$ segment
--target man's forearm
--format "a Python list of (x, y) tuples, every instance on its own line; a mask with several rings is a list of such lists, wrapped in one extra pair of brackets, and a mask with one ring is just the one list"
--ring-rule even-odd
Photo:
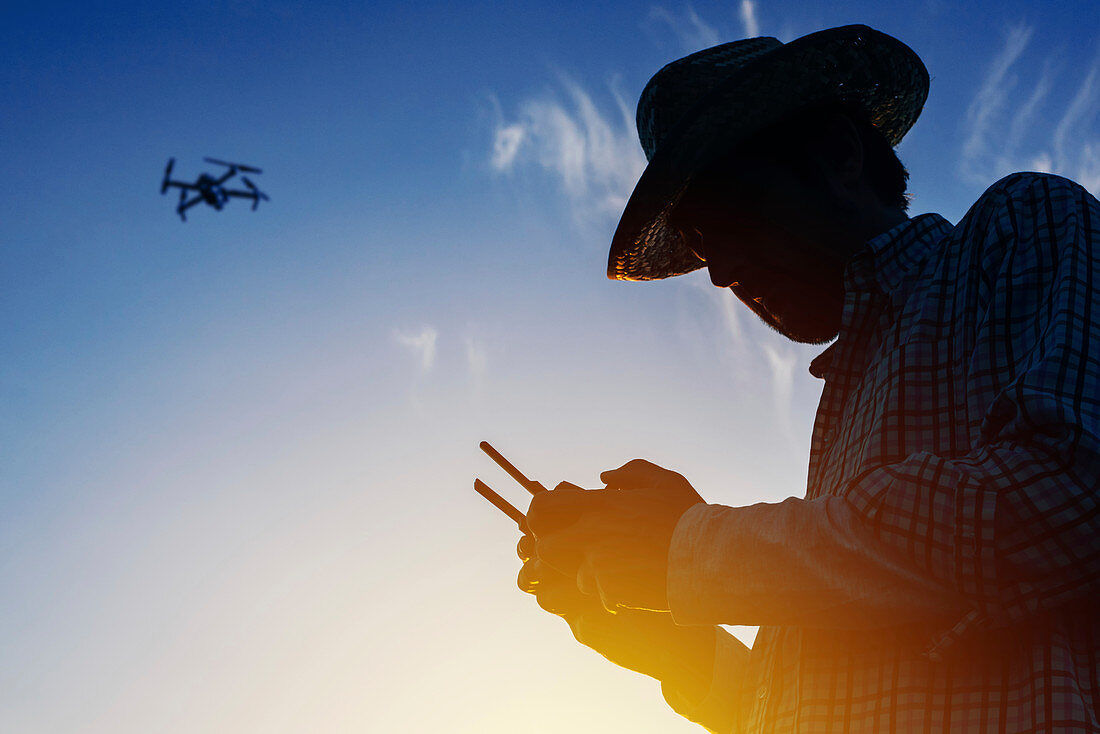
[(714, 732), (729, 732), (733, 727), (733, 723), (740, 714), (740, 691), (748, 669), (749, 649), (736, 638), (717, 626), (683, 627), (695, 637), (685, 645), (686, 656), (682, 663), (685, 669), (662, 680), (662, 692), (666, 701), (676, 712)]
[(683, 699), (693, 702), (701, 701), (710, 689), (712, 681), (715, 662), (716, 628), (712, 626), (677, 627), (677, 635), (680, 639), (675, 658), (669, 661), (667, 674), (662, 679), (662, 684), (675, 690)]
[(670, 553), (668, 592), (673, 616), (680, 624), (708, 624), (789, 625), (824, 628), (870, 628), (939, 620), (953, 620), (966, 611), (965, 601), (941, 584), (923, 575), (901, 554), (877, 541), (842, 497), (827, 497), (812, 501), (791, 499), (781, 503), (732, 508), (715, 505), (698, 506), (686, 512), (677, 528)]

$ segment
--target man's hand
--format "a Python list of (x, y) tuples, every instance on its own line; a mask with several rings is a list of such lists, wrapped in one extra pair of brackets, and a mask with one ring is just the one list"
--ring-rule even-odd
[(583, 594), (597, 596), (607, 611), (618, 611), (623, 609), (668, 612), (666, 588), (668, 553), (674, 529), (683, 512), (702, 500), (683, 476), (639, 459), (602, 474), (601, 479), (609, 486), (601, 490), (585, 490), (564, 482), (553, 491), (535, 495), (527, 515), (528, 525), (536, 540), (535, 551), (539, 563), (575, 580), (576, 587)]
[(657, 613), (625, 609), (614, 612), (606, 610), (598, 597), (582, 594), (576, 586), (575, 578), (561, 573), (534, 557), (535, 541), (531, 535), (523, 535), (516, 550), (524, 563), (518, 578), (519, 588), (534, 595), (542, 609), (564, 618), (578, 642), (593, 649), (615, 664), (667, 683), (689, 696), (701, 697), (709, 686), (714, 652), (714, 627), (680, 627), (673, 622), (669, 613)]

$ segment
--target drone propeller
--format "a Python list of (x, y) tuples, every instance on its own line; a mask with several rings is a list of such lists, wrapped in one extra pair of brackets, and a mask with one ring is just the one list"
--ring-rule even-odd
[(255, 197), (252, 210), (256, 210), (258, 206), (260, 199), (270, 201), (269, 197), (258, 189), (247, 177), (242, 176), (241, 181), (251, 190)]
[(166, 167), (162, 184), (161, 191), (162, 195), (166, 192), (169, 187), (171, 171), (172, 172), (175, 160), (174, 158), (170, 158)]
[(262, 173), (261, 169), (242, 164), (227, 162), (207, 157), (204, 160), (211, 163), (237, 169), (241, 171), (256, 173)]

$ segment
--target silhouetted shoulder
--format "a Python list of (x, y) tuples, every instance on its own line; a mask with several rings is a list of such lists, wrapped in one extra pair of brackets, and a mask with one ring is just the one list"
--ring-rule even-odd
[(993, 184), (983, 195), (982, 199), (992, 194), (1002, 193), (1010, 197), (1021, 198), (1026, 198), (1037, 195), (1044, 195), (1048, 192), (1090, 196), (1084, 187), (1074, 181), (1055, 174), (1034, 172), (1017, 172), (1008, 175)]
[(1096, 227), (1100, 225), (1100, 203), (1080, 184), (1054, 174), (1019, 172), (1002, 178), (983, 193), (957, 225), (951, 237), (963, 260), (970, 263), (971, 272), (982, 275), (987, 280), (1006, 275), (1005, 269), (1010, 268), (1018, 274), (1023, 269), (1051, 270), (1057, 261), (1069, 254), (1077, 258), (1099, 255), (1091, 245), (1096, 239)]
[(1029, 227), (1037, 225), (1056, 226), (1064, 219), (1097, 207), (1099, 203), (1083, 186), (1069, 179), (1052, 174), (1029, 172), (1018, 172), (1006, 176), (989, 187), (975, 203), (960, 222), (959, 227), (964, 229), (973, 228), (998, 231), (1008, 234), (1010, 229), (1018, 234)]

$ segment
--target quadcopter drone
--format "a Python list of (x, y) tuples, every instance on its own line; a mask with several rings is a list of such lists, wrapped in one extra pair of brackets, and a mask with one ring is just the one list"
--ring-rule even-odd
[[(237, 163), (231, 163), (209, 158), (203, 158), (208, 162), (228, 168), (219, 178), (203, 172), (193, 184), (169, 180), (175, 162), (175, 158), (170, 158), (166, 167), (160, 193), (165, 194), (170, 186), (180, 187), (179, 203), (176, 210), (182, 220), (186, 221), (185, 211), (198, 203), (204, 202), (220, 211), (231, 197), (253, 199), (252, 210), (256, 209), (261, 199), (270, 200), (268, 196), (262, 192), (245, 176), (241, 175), (241, 182), (247, 187), (248, 191), (226, 189), (223, 185), (239, 171), (258, 174), (262, 173), (261, 169)], [(192, 199), (187, 199), (188, 190), (198, 192)]]

